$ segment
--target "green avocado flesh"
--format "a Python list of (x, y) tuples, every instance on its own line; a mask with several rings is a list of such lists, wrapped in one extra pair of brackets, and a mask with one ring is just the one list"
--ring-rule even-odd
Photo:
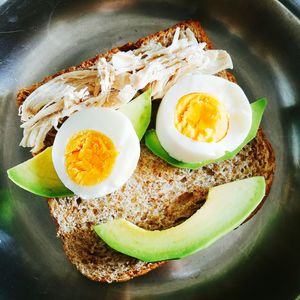
[(139, 139), (140, 140), (141, 140), (145, 133), (149, 125), (151, 117), (151, 89), (150, 89), (145, 92), (119, 109), (119, 111), (126, 115), (131, 121)]
[(22, 188), (30, 192), (40, 196), (49, 197), (59, 197), (73, 195), (71, 191), (66, 188), (57, 175), (52, 162), (52, 147), (50, 147), (45, 150), (39, 154), (28, 160), (12, 168), (7, 171), (9, 178), (16, 184)]
[(228, 152), (223, 156), (217, 159), (213, 160), (208, 160), (197, 163), (187, 163), (179, 161), (171, 157), (165, 150), (161, 145), (158, 138), (155, 130), (150, 130), (146, 132), (145, 137), (145, 143), (149, 150), (162, 159), (171, 165), (177, 167), (181, 168), (196, 169), (202, 167), (211, 163), (215, 163), (229, 159), (230, 159), (237, 155), (243, 147), (251, 141), (256, 136), (262, 117), (264, 111), (267, 104), (267, 101), (264, 97), (251, 104), (252, 114), (252, 125), (247, 137), (242, 144), (233, 151), (232, 152)]
[(205, 204), (193, 215), (188, 219), (179, 225), (162, 231), (157, 230), (153, 231), (145, 230), (123, 219), (118, 219), (98, 225), (94, 227), (95, 232), (112, 248), (125, 254), (147, 262), (152, 262), (166, 260), (183, 258), (209, 246), (215, 241), (242, 224), (251, 213), (257, 206), (265, 195), (265, 182), (264, 177), (259, 176), (241, 180), (214, 187), (210, 189)]

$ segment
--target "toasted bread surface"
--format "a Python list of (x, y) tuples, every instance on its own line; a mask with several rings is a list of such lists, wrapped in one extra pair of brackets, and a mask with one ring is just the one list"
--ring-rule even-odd
[[(84, 200), (77, 197), (60, 198), (48, 200), (50, 212), (56, 224), (58, 236), (62, 239), (65, 251), (68, 257), (81, 273), (93, 280), (106, 282), (119, 281), (125, 281), (148, 272), (165, 262), (146, 263), (114, 251), (102, 242), (92, 229), (93, 225), (116, 218), (124, 218), (146, 229), (152, 230), (168, 228), (178, 224), (193, 214), (204, 203), (209, 187), (252, 176), (265, 176), (268, 194), (271, 186), (275, 165), (275, 160), (272, 148), (260, 129), (255, 139), (243, 148), (241, 152), (234, 158), (223, 162), (206, 166), (197, 170), (179, 169), (171, 166), (152, 154), (149, 150), (142, 146), (140, 160), (138, 166), (130, 180), (119, 190), (107, 196), (93, 200)], [(42, 81), (19, 91), (17, 101), (20, 106), (29, 94), (42, 84), (63, 73), (81, 69), (85, 69), (94, 64), (99, 57), (104, 57), (109, 60), (114, 53), (138, 48), (151, 40), (156, 40), (165, 45), (170, 44), (177, 26), (183, 29), (189, 28), (194, 32), (197, 39), (207, 43), (207, 48), (212, 48), (212, 44), (200, 25), (198, 21), (184, 21), (165, 30), (141, 39), (134, 43), (130, 42), (120, 48), (115, 48), (104, 54), (100, 54), (86, 61), (75, 67), (71, 67), (46, 78)], [(235, 77), (227, 71), (222, 71), (219, 75), (235, 83)], [(47, 145), (51, 144), (53, 140), (53, 134), (49, 133)]]

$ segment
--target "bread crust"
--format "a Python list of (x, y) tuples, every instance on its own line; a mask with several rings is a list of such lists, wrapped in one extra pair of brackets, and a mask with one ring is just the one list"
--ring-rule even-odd
[[(29, 94), (30, 94), (38, 87), (52, 79), (64, 73), (76, 70), (86, 69), (94, 64), (101, 57), (105, 57), (108, 61), (113, 54), (119, 51), (126, 51), (135, 49), (152, 40), (160, 41), (163, 44), (168, 44), (172, 39), (172, 37), (177, 27), (183, 29), (190, 28), (194, 33), (198, 40), (207, 43), (207, 48), (210, 49), (214, 47), (198, 21), (192, 20), (181, 22), (167, 29), (142, 38), (135, 42), (129, 42), (123, 46), (114, 48), (105, 53), (97, 55), (84, 61), (80, 64), (60, 71), (43, 79), (42, 81), (20, 90), (17, 95), (17, 104), (20, 106)], [(63, 242), (64, 249), (69, 259), (78, 269), (83, 274), (93, 280), (103, 282), (119, 281), (118, 282), (126, 281), (134, 277), (141, 276), (167, 262), (148, 263), (144, 263), (140, 268), (136, 269), (133, 268), (113, 278), (108, 274), (105, 276), (100, 276), (90, 272), (86, 272), (84, 266), (82, 266), (77, 261), (77, 253), (70, 249), (71, 245), (68, 241), (73, 239), (66, 234), (59, 234)], [(271, 145), (267, 139), (266, 139), (262, 129), (260, 129), (254, 142), (263, 145), (267, 155), (269, 168), (265, 175), (266, 180), (266, 197), (271, 187), (275, 166), (275, 156)], [(60, 232), (60, 226), (56, 216), (57, 202), (55, 199), (49, 199), (48, 202), (50, 213), (56, 225), (57, 232)], [(233, 82), (236, 82), (235, 77), (227, 71), (222, 71), (219, 75)], [(265, 197), (257, 208), (248, 218), (245, 222), (251, 218), (262, 206), (266, 198)], [(156, 157), (159, 162), (160, 158)], [(121, 256), (124, 254), (117, 254)]]

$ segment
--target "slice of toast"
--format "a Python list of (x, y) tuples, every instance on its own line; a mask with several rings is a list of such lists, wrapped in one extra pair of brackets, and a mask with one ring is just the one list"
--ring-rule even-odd
[[(272, 182), (275, 165), (274, 153), (270, 144), (266, 139), (262, 130), (260, 129), (255, 139), (243, 148), (241, 152), (234, 158), (223, 162), (206, 166), (197, 170), (180, 169), (171, 166), (152, 154), (146, 147), (142, 145), (140, 161), (133, 175), (129, 180), (120, 190), (99, 199), (91, 200), (84, 200), (77, 197), (60, 198), (48, 200), (50, 212), (57, 225), (58, 236), (62, 239), (65, 252), (70, 260), (82, 274), (93, 280), (109, 282), (116, 281), (125, 281), (148, 272), (165, 262), (146, 263), (119, 253), (106, 246), (92, 230), (92, 225), (116, 218), (125, 218), (143, 228), (152, 230), (168, 228), (178, 224), (193, 214), (204, 202), (209, 187), (252, 176), (265, 176), (268, 194)], [(85, 69), (94, 64), (97, 59), (102, 56), (109, 60), (112, 55), (120, 50), (124, 51), (137, 48), (151, 40), (157, 40), (164, 45), (170, 45), (177, 26), (183, 29), (189, 28), (193, 31), (198, 41), (206, 42), (209, 49), (213, 47), (198, 21), (186, 21), (147, 37), (114, 49), (83, 62), (78, 66), (63, 70), (56, 74), (46, 78), (41, 82), (19, 91), (17, 99), (20, 106), (26, 97), (40, 85), (63, 73), (80, 69)], [(219, 75), (231, 81), (236, 80), (229, 72), (223, 71)], [(48, 137), (48, 145), (52, 144), (53, 138), (50, 133)]]

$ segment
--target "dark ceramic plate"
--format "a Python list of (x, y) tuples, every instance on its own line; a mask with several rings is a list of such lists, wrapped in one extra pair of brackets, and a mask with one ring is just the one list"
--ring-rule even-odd
[[(116, 1), (33, 1), (0, 0), (0, 136), (1, 189), (0, 194), (0, 299), (167, 299), (237, 299), (295, 299), (300, 292), (300, 83), (300, 30), (297, 1), (278, 2), (273, 0), (259, 1), (153, 1), (120, 0)], [(21, 136), (15, 103), (15, 94), (18, 89), (70, 65), (74, 65), (95, 54), (167, 27), (179, 21), (191, 18), (199, 19), (217, 48), (226, 49), (232, 56), (238, 81), (251, 100), (264, 96), (270, 100), (262, 125), (276, 152), (277, 164), (276, 174), (271, 192), (264, 206), (252, 220), (206, 249), (188, 258), (172, 262), (140, 278), (122, 284), (100, 284), (86, 279), (70, 264), (64, 254), (61, 243), (56, 237), (55, 228), (48, 212), (46, 201), (30, 194), (9, 182), (6, 176), (6, 169), (30, 157), (29, 151), (18, 147)]]

